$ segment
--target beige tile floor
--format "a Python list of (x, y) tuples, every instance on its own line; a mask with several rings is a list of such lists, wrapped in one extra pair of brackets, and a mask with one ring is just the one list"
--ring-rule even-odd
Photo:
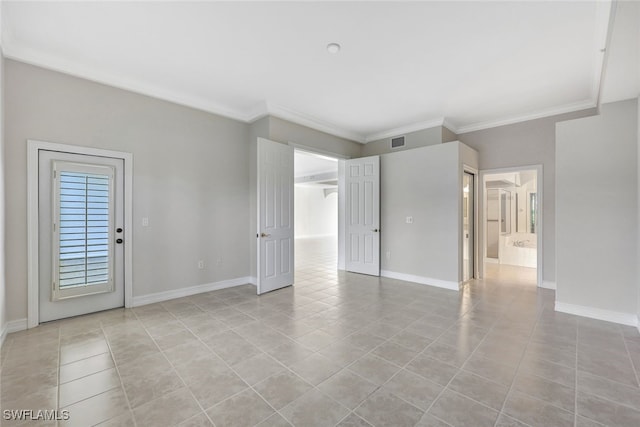
[(322, 240), (298, 243), (298, 268), (295, 286), (258, 297), (253, 286), (248, 285), (127, 310), (120, 309), (46, 324), (32, 330), (9, 335), (2, 349), (1, 409), (68, 409), (71, 418), (60, 426), (289, 426), (581, 426), (640, 426), (640, 334), (633, 328), (553, 312), (554, 293), (531, 285), (536, 272), (492, 266), (490, 278), (470, 284), (461, 293), (398, 281), (335, 271), (335, 252)]

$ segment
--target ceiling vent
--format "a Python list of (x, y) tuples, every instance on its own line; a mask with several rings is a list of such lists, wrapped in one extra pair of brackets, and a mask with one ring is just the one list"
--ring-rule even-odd
[(405, 137), (403, 136), (399, 136), (401, 137), (392, 138), (391, 141), (391, 148), (393, 149), (403, 147), (405, 144)]

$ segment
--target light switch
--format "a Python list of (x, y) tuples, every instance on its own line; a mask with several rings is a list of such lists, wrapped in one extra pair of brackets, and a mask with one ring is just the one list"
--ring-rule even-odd
[(411, 216), (407, 216), (406, 219), (406, 223), (408, 224), (412, 224), (413, 222), (413, 217)]

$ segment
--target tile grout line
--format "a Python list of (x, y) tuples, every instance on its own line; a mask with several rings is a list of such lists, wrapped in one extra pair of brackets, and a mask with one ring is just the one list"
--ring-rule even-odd
[[(435, 338), (421, 351), (419, 352), (401, 368), (399, 369), (403, 370), (412, 362), (421, 355), (435, 342), (457, 324), (460, 319), (475, 308), (479, 302), (475, 304), (461, 315), (457, 317), (455, 321), (451, 325), (445, 329)], [(358, 360), (365, 356), (370, 354), (376, 349), (385, 343), (390, 342), (395, 343), (390, 339), (404, 331), (406, 331), (409, 326), (420, 319), (416, 319), (404, 328), (377, 346), (373, 348), (358, 359), (345, 367), (345, 369), (352, 365)], [(394, 394), (394, 396), (408, 404), (418, 409), (423, 412), (423, 416), (427, 414), (433, 404), (441, 395), (448, 386), (448, 383), (436, 397), (428, 408), (424, 411), (401, 397)], [(373, 392), (368, 395), (367, 398), (379, 390), (397, 376), (400, 371), (398, 371), (382, 384)], [(351, 412), (355, 413), (355, 410), (362, 406), (366, 400), (365, 399), (357, 405)], [(442, 385), (426, 378), (419, 374), (415, 374), (436, 384)], [(395, 366), (399, 366), (394, 363), (389, 361), (387, 362), (394, 364)], [(458, 373), (462, 368), (460, 367), (455, 367), (458, 368)], [(491, 329), (487, 330), (487, 335), (490, 330)], [(454, 375), (450, 381), (456, 376)], [(478, 346), (481, 344), (479, 342)], [(383, 357), (382, 359), (386, 361)], [(368, 422), (370, 421), (364, 419)], [(405, 347), (399, 344), (398, 345)]]
[[(134, 423), (134, 426), (137, 427), (138, 424), (132, 408), (130, 400), (123, 383), (121, 374), (120, 373), (112, 347), (105, 330), (103, 322), (100, 322), (102, 332), (106, 342), (109, 349), (109, 354), (113, 361), (114, 367), (119, 379), (121, 389), (125, 397), (126, 402), (130, 412), (131, 417)], [(137, 316), (134, 311), (133, 315), (137, 317)], [(100, 421), (102, 423), (109, 420)], [(116, 418), (113, 417), (108, 420)]]
[[(528, 339), (522, 354), (519, 360), (512, 380), (496, 421), (493, 427), (497, 427), (497, 423), (499, 418), (503, 414), (510, 417), (522, 422), (521, 420), (504, 412), (505, 407), (512, 392), (523, 361), (535, 330), (539, 324), (545, 309), (546, 304), (543, 304), (536, 316), (536, 319), (532, 328), (528, 336)], [(574, 412), (575, 414), (575, 407)]]
[[(176, 373), (185, 384), (186, 387), (192, 395), (198, 405), (202, 408), (203, 412), (212, 423), (215, 427), (216, 424), (209, 416), (207, 412), (210, 409), (240, 394), (244, 392), (248, 389), (250, 389), (268, 405), (276, 413), (286, 420), (286, 418), (267, 401), (263, 397), (257, 390), (240, 376), (236, 370), (225, 360), (218, 355), (212, 348), (203, 341), (201, 337), (193, 333), (189, 327), (176, 317), (199, 342), (203, 345), (213, 354), (223, 362), (227, 367), (229, 369), (245, 383), (248, 387), (232, 395), (228, 396), (206, 409), (204, 409), (189, 387), (181, 376), (177, 371), (173, 363), (168, 359), (164, 353), (164, 350), (160, 350), (165, 358), (170, 364)], [(264, 421), (272, 416), (274, 414), (270, 414), (270, 415), (259, 421), (256, 425)], [(262, 354), (266, 354), (263, 350), (256, 347), (260, 350)], [(237, 334), (231, 327), (229, 330)], [(238, 334), (242, 339), (246, 341), (245, 338)], [(276, 362), (280, 363), (279, 361)]]

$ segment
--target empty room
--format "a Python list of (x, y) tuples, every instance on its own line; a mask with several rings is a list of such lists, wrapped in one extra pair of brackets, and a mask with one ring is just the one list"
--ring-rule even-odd
[(640, 426), (640, 2), (616, 0), (551, 1), (0, 1), (0, 426), (227, 426), (372, 427)]

